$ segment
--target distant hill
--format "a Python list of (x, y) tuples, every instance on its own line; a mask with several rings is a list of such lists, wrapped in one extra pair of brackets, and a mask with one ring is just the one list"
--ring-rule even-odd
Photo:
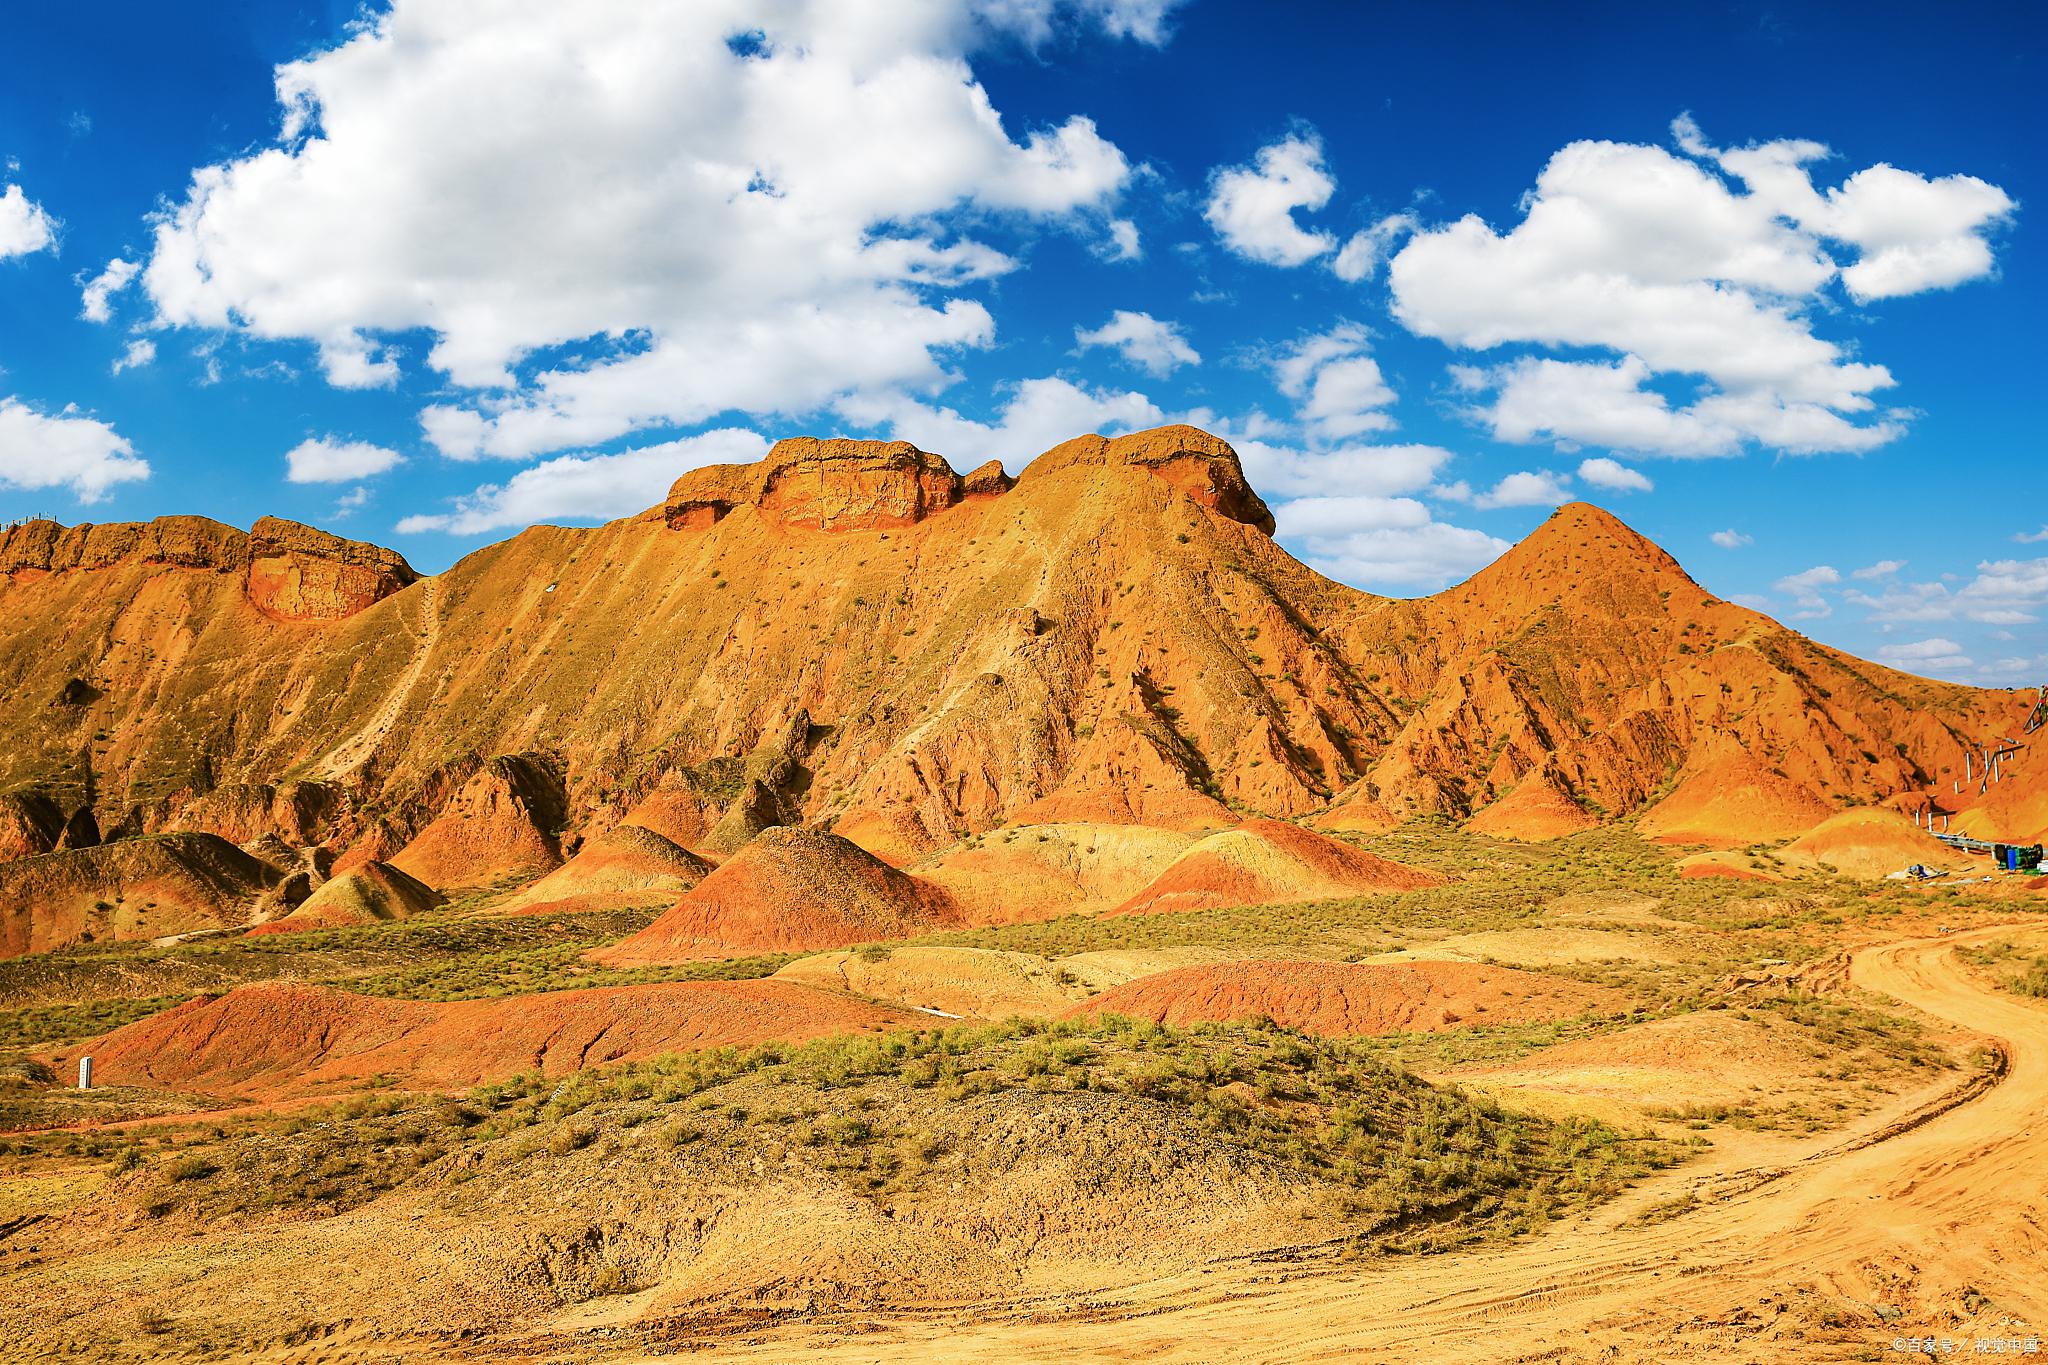
[(85, 807), (105, 838), (173, 830), (324, 845), (347, 867), (392, 860), (433, 884), (456, 841), (435, 820), (480, 808), (553, 860), (627, 820), (719, 857), (771, 824), (819, 824), (898, 865), (1003, 823), (1109, 822), (1202, 832), (1262, 816), (1368, 830), (1433, 813), (1506, 836), (1543, 837), (1631, 815), (1661, 837), (1736, 843), (1795, 835), (1842, 806), (1950, 788), (1965, 742), (2011, 731), (2026, 708), (2018, 695), (1928, 681), (1854, 659), (1703, 591), (1670, 556), (1597, 507), (1571, 504), (1466, 584), (1414, 601), (1383, 599), (1324, 579), (1271, 540), (1272, 518), (1225, 441), (1182, 425), (1110, 439), (1085, 435), (1045, 453), (1012, 482), (993, 464), (966, 475), (905, 443), (787, 440), (759, 463), (687, 473), (662, 507), (596, 529), (534, 528), (422, 580), (394, 553), (274, 520), (247, 534), (197, 518), (77, 528), (30, 522), (0, 536), (0, 792), (14, 795), (5, 848), (44, 853)]

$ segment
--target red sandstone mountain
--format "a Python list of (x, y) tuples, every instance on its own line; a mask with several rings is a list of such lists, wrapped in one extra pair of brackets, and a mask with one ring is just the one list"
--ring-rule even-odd
[(247, 535), (195, 517), (73, 529), (32, 521), (0, 541), (0, 785), (0, 853), (41, 850), (56, 819), (111, 836), (185, 827), (345, 850), (341, 868), (383, 858), (440, 887), (543, 872), (576, 844), (628, 819), (683, 845), (726, 856), (767, 824), (819, 824), (898, 864), (1003, 823), (1124, 822), (1204, 833), (1260, 816), (1372, 828), (1424, 813), (1469, 818), (1495, 833), (1546, 835), (1638, 813), (1661, 836), (1738, 841), (1795, 834), (1841, 804), (1949, 788), (1964, 740), (2008, 732), (2024, 707), (2016, 695), (1926, 681), (1854, 659), (1705, 592), (1667, 555), (1597, 508), (1571, 505), (1467, 584), (1413, 602), (1378, 598), (1322, 579), (1270, 540), (1271, 518), (1224, 441), (1183, 426), (1115, 438), (1081, 437), (1044, 454), (1012, 482), (988, 465), (965, 477), (905, 443), (785, 440), (762, 463), (687, 473), (661, 508), (594, 529), (535, 527), (422, 581), (393, 554), (268, 519)]

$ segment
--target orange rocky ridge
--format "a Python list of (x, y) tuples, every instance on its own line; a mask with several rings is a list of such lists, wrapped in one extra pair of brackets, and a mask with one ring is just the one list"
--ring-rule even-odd
[(353, 615), (416, 581), (418, 576), (399, 553), (275, 517), (261, 517), (247, 534), (202, 517), (172, 516), (144, 524), (126, 523), (69, 527), (47, 520), (29, 520), (0, 533), (0, 575), (17, 582), (44, 574), (106, 569), (124, 562), (213, 571), (240, 577), (249, 602), (266, 615), (280, 621), (331, 621)]
[[(1011, 480), (992, 464), (961, 477), (941, 458), (900, 442), (783, 440), (761, 462), (685, 473), (661, 507), (593, 529), (536, 526), (422, 581), (394, 554), (268, 519), (247, 535), (196, 517), (81, 529), (29, 522), (0, 538), (0, 687), (22, 702), (0, 712), (0, 856), (171, 830), (326, 850), (341, 870), (384, 861), (440, 892), (544, 875), (620, 824), (637, 825), (716, 863), (776, 824), (824, 829), (901, 869), (1004, 826), (1145, 826), (1195, 837), (1262, 819), (1359, 832), (1435, 815), (1502, 837), (1546, 838), (1628, 817), (1656, 838), (1737, 846), (1794, 837), (1842, 807), (1949, 792), (1966, 742), (2011, 731), (2028, 704), (2019, 694), (1932, 682), (1859, 661), (1704, 591), (1665, 553), (1598, 508), (1573, 503), (1468, 582), (1419, 600), (1383, 599), (1324, 579), (1272, 541), (1273, 520), (1226, 441), (1185, 426), (1058, 445)], [(2048, 814), (1995, 791), (2003, 820), (2048, 824)]]

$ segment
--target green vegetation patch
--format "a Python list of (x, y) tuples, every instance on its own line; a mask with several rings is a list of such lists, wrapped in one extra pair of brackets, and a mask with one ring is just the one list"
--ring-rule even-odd
[(1348, 1042), (1315, 1038), (1262, 1022), (1177, 1029), (1112, 1017), (1087, 1021), (1022, 1021), (685, 1053), (554, 1078), (527, 1076), (452, 1099), (372, 1098), (270, 1124), (194, 1153), (150, 1163), (136, 1197), (157, 1217), (341, 1211), (400, 1185), (456, 1184), (527, 1162), (574, 1159), (588, 1147), (601, 1162), (719, 1155), (724, 1171), (781, 1170), (793, 1161), (838, 1178), (856, 1195), (889, 1204), (990, 1175), (968, 1118), (975, 1105), (1027, 1100), (1034, 1110), (1109, 1102), (1126, 1119), (1164, 1120), (1245, 1168), (1272, 1172), (1322, 1191), (1360, 1250), (1420, 1250), (1524, 1230), (1608, 1197), (1686, 1149), (1650, 1137), (1630, 1137), (1590, 1120), (1555, 1121), (1512, 1112), (1454, 1088), (1432, 1085)]

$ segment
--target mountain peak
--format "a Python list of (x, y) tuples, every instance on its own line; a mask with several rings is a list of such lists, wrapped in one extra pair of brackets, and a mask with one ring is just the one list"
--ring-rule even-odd
[(1698, 588), (1670, 554), (1603, 508), (1581, 501), (1562, 505), (1502, 557), (1467, 581), (1465, 588), (1484, 592), (1568, 589), (1579, 595), (1594, 581), (1671, 580)]
[(1140, 469), (1171, 484), (1202, 506), (1271, 535), (1276, 527), (1272, 513), (1247, 480), (1235, 450), (1221, 438), (1188, 424), (1174, 424), (1109, 438), (1091, 433), (1053, 447), (1033, 461), (1019, 480), (1041, 480), (1078, 467), (1126, 467)]

